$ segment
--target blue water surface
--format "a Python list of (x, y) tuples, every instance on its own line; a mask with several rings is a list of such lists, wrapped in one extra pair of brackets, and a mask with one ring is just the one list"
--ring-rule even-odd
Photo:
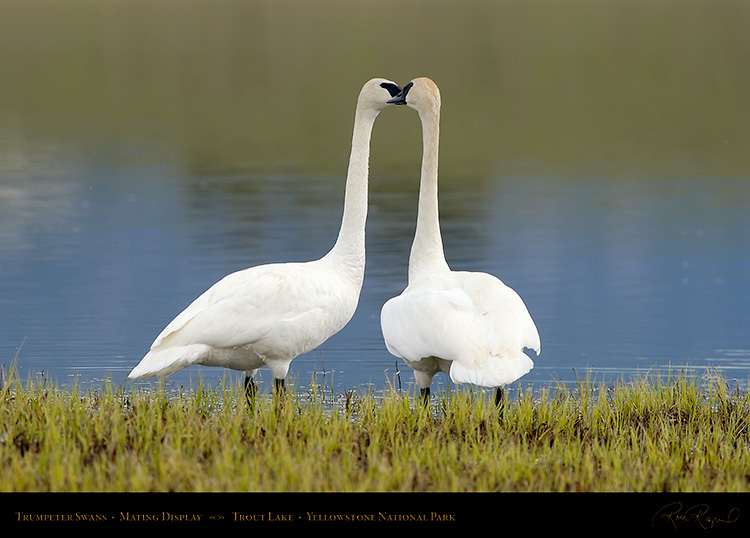
[[(746, 178), (722, 177), (561, 175), (515, 171), (448, 181), (441, 189), (441, 213), (446, 257), (454, 269), (492, 272), (521, 294), (540, 330), (543, 351), (520, 384), (541, 386), (589, 374), (606, 381), (678, 369), (702, 376), (714, 370), (744, 388), (750, 373), (750, 216), (750, 191)], [(230, 173), (194, 172), (172, 165), (111, 165), (107, 163), (75, 162), (49, 167), (43, 161), (37, 166), (24, 165), (1, 179), (0, 192), (0, 364), (14, 366), (22, 377), (42, 375), (64, 384), (75, 381), (96, 385), (107, 379), (121, 385), (163, 327), (195, 297), (228, 272), (261, 263), (314, 259), (328, 251), (336, 237), (343, 201), (344, 175), (315, 175), (285, 170), (235, 170)], [(358, 311), (348, 326), (318, 349), (293, 361), (289, 381), (302, 388), (314, 380), (340, 390), (412, 386), (412, 373), (386, 350), (379, 331), (379, 311), (384, 301), (403, 290), (416, 209), (416, 177), (373, 175), (367, 235), (367, 271)], [(194, 367), (170, 376), (172, 386), (219, 382), (227, 374), (223, 369)], [(271, 375), (261, 377), (267, 387)]]

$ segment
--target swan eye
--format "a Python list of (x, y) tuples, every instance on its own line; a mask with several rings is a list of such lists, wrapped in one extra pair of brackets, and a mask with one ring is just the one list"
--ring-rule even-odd
[(396, 97), (400, 92), (401, 94), (401, 88), (397, 85), (392, 83), (388, 83), (384, 82), (380, 86), (385, 89), (389, 92), (391, 97)]

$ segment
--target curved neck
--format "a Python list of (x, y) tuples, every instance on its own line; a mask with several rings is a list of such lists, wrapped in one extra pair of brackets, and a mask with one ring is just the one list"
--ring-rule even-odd
[(356, 112), (352, 142), (345, 192), (344, 208), (341, 226), (336, 243), (326, 257), (332, 259), (348, 268), (360, 273), (364, 272), (365, 254), (365, 229), (368, 205), (368, 185), (370, 142), (373, 126), (379, 111), (358, 105)]
[(438, 198), (439, 111), (438, 106), (419, 112), (422, 124), (423, 144), (423, 150), (416, 231), (412, 246), (409, 262), (409, 280), (417, 279), (422, 273), (438, 270), (449, 270), (444, 254), (439, 221)]

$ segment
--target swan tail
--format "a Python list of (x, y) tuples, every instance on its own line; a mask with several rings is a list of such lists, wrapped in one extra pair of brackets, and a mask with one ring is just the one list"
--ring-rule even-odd
[(157, 376), (163, 377), (171, 374), (193, 364), (196, 364), (205, 353), (206, 346), (198, 344), (193, 345), (165, 348), (166, 349), (153, 348), (146, 354), (135, 368), (127, 375), (131, 379), (145, 379)]
[(480, 386), (491, 387), (502, 387), (515, 381), (527, 373), (533, 368), (534, 364), (531, 358), (522, 351), (512, 355), (499, 356), (491, 356), (485, 365), (479, 369), (474, 369), (456, 360), (451, 363), (450, 376), (454, 383), (468, 383)]

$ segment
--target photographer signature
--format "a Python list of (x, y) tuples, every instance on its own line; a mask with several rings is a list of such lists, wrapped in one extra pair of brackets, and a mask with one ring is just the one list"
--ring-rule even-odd
[(699, 526), (703, 529), (710, 529), (719, 525), (735, 523), (739, 518), (739, 508), (731, 508), (727, 513), (719, 516), (710, 514), (710, 507), (706, 504), (696, 504), (684, 509), (683, 504), (679, 502), (674, 502), (664, 506), (656, 512), (652, 518), (652, 526), (656, 526), (660, 522), (672, 525), (677, 531), (680, 525), (691, 524), (695, 524)]

